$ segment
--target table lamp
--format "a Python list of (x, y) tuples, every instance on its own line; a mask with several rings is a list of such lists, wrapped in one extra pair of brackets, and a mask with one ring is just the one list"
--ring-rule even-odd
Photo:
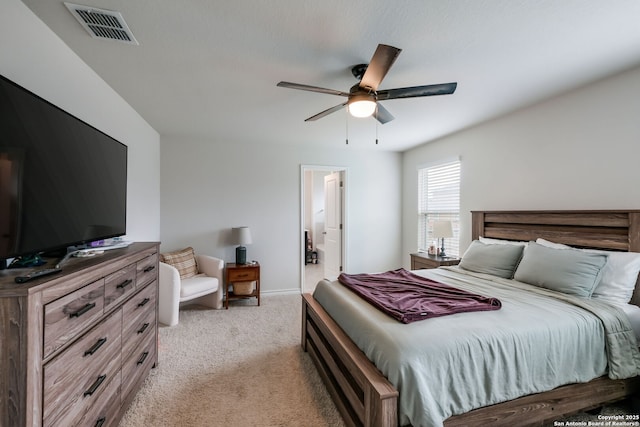
[(249, 227), (245, 226), (240, 227), (236, 227), (232, 228), (232, 242), (239, 245), (236, 249), (236, 264), (241, 265), (246, 264), (246, 248), (244, 245), (252, 243), (251, 233)]
[(440, 251), (440, 257), (446, 257), (444, 242), (445, 238), (453, 237), (452, 221), (435, 221), (433, 227), (433, 233), (434, 237), (442, 239)]

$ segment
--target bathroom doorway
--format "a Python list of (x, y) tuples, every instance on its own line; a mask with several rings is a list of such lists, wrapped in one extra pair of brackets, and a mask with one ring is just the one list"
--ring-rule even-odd
[(346, 238), (347, 228), (346, 215), (347, 169), (343, 167), (331, 166), (303, 166), (301, 168), (301, 276), (301, 292), (306, 293), (313, 292), (317, 283), (324, 278), (335, 280), (341, 271), (346, 271)]

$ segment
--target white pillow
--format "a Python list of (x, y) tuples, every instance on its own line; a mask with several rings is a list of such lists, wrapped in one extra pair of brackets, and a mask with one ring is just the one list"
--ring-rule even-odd
[[(632, 298), (639, 272), (640, 272), (640, 253), (632, 252), (621, 252), (590, 249), (580, 249), (586, 252), (605, 254), (608, 255), (608, 260), (602, 270), (600, 283), (596, 287), (591, 297), (613, 302), (627, 304)], [(566, 249), (572, 247), (548, 241), (544, 239), (539, 238), (535, 241), (541, 245), (558, 249)]]
[(479, 241), (486, 244), (504, 244), (513, 245), (524, 246), (526, 247), (528, 243), (527, 241), (515, 241), (498, 239), (482, 237), (483, 236), (479, 237)]
[(537, 238), (535, 243), (537, 243), (544, 246), (553, 248), (558, 249), (569, 249), (567, 248), (578, 249), (576, 248), (572, 248), (571, 246), (563, 244), (552, 242), (541, 238)]

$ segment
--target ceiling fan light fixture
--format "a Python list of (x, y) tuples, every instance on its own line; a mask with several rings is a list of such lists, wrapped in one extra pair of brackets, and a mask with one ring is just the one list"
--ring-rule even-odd
[(380, 84), (402, 50), (389, 45), (379, 44), (369, 64), (358, 64), (352, 68), (352, 74), (360, 81), (351, 87), (348, 93), (337, 90), (284, 81), (279, 82), (276, 86), (347, 97), (347, 101), (325, 110), (306, 119), (305, 122), (317, 120), (335, 112), (343, 110), (346, 104), (348, 113), (355, 117), (368, 117), (373, 115), (379, 123), (384, 124), (394, 119), (393, 115), (381, 104), (377, 104), (378, 101), (384, 101), (393, 99), (410, 98), (453, 94), (457, 86), (456, 82), (442, 84), (428, 85), (378, 90)]
[(365, 94), (360, 95), (354, 95), (349, 102), (348, 107), (349, 111), (352, 116), (362, 118), (371, 116), (374, 112), (376, 108), (376, 103), (372, 96)]

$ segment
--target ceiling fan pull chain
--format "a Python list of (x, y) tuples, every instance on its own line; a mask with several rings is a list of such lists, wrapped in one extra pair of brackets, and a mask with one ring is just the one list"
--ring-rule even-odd
[(349, 130), (348, 123), (349, 116), (348, 111), (348, 107), (344, 110), (348, 113), (345, 114), (345, 119), (346, 137), (346, 145), (350, 144), (349, 143), (348, 138), (348, 134)]
[(376, 137), (375, 144), (378, 145), (378, 137), (379, 121), (376, 119), (379, 117), (378, 114), (378, 105), (376, 102), (376, 108), (375, 112), (376, 122), (375, 120), (376, 126)]

